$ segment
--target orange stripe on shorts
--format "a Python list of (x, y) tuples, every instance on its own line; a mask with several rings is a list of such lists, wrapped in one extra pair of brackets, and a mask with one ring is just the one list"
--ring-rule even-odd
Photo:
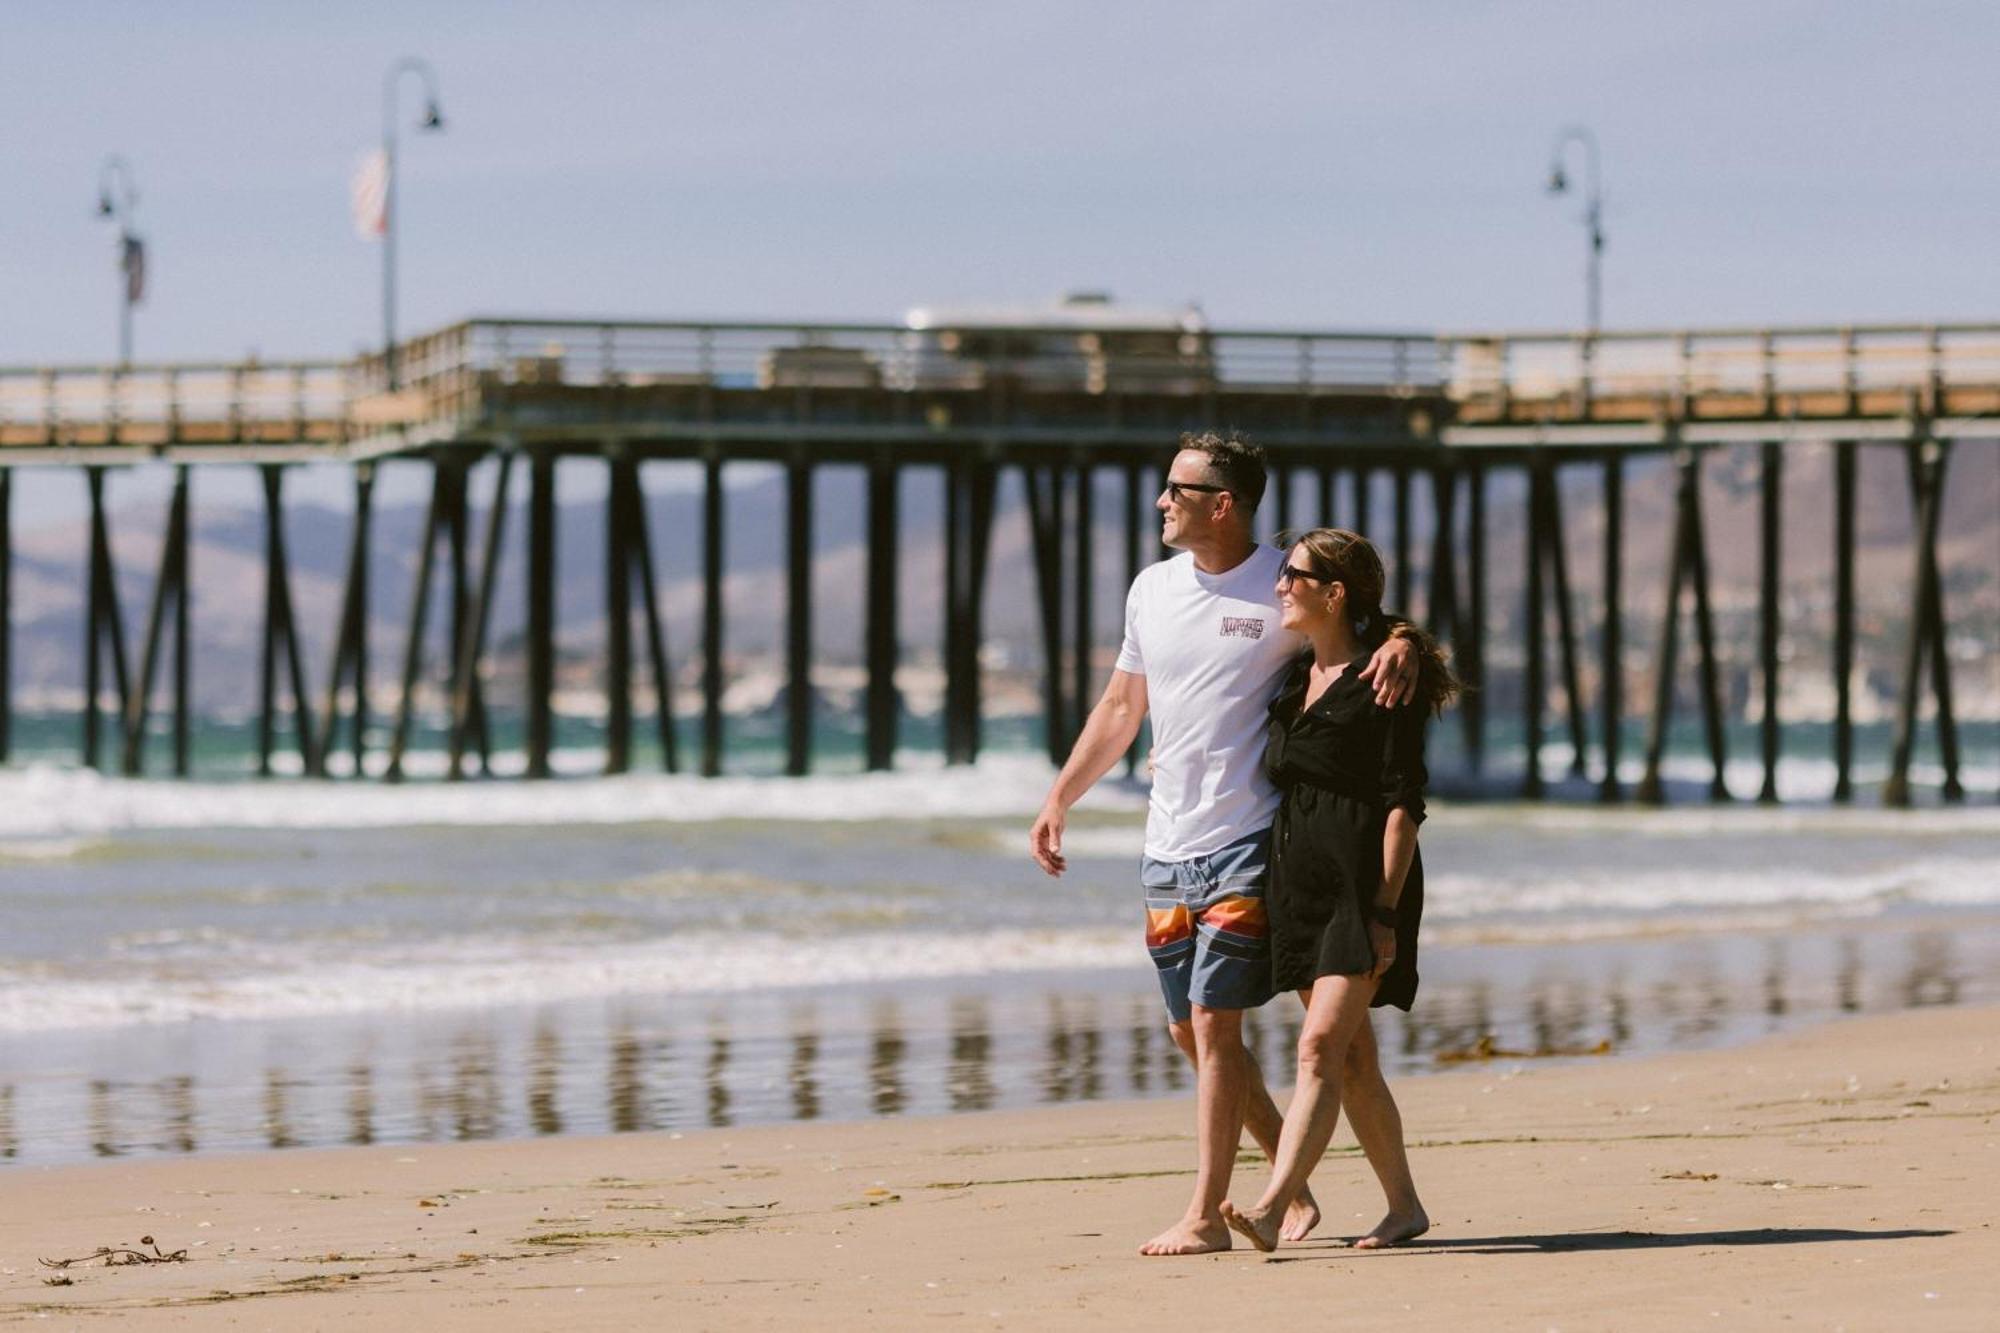
[(1166, 909), (1147, 909), (1147, 920), (1146, 940), (1147, 946), (1155, 948), (1186, 939), (1192, 932), (1192, 921), (1187, 908), (1183, 904)]
[(1263, 936), (1267, 929), (1265, 905), (1260, 898), (1230, 897), (1221, 900), (1205, 909), (1201, 915), (1202, 922), (1210, 927), (1237, 935), (1255, 938)]

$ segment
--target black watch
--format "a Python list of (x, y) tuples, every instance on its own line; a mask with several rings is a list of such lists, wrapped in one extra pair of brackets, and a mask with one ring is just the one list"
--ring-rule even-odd
[(1383, 926), (1394, 929), (1400, 925), (1400, 918), (1397, 909), (1393, 907), (1377, 904), (1373, 906), (1371, 915), (1374, 922)]

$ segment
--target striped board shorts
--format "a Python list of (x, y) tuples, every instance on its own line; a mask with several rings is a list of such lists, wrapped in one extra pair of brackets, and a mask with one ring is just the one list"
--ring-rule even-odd
[(1264, 898), (1268, 878), (1270, 831), (1265, 828), (1210, 855), (1170, 862), (1144, 857), (1141, 870), (1147, 920), (1146, 943), (1158, 974), (1169, 1017), (1176, 1022), (1189, 1021), (1193, 1004), (1213, 1009), (1238, 1010), (1260, 1006), (1272, 997), (1270, 948)]

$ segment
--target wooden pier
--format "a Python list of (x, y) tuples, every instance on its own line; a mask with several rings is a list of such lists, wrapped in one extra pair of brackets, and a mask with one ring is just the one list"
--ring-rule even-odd
[[(607, 771), (631, 766), (633, 605), (638, 603), (663, 764), (682, 766), (643, 488), (648, 462), (698, 461), (705, 481), (699, 771), (723, 772), (723, 481), (732, 463), (780, 464), (786, 493), (786, 772), (812, 767), (811, 531), (816, 467), (854, 465), (866, 471), (865, 754), (870, 769), (889, 767), (897, 742), (899, 482), (910, 469), (935, 470), (945, 486), (944, 746), (948, 763), (970, 763), (981, 749), (980, 664), (996, 494), (1003, 469), (1022, 475), (1034, 541), (1049, 752), (1062, 758), (1093, 698), (1091, 573), (1108, 558), (1129, 575), (1151, 556), (1154, 488), (1181, 431), (1234, 427), (1266, 447), (1273, 466), (1267, 517), (1283, 528), (1315, 487), (1318, 508), (1384, 539), (1399, 604), (1417, 596), (1475, 684), (1490, 659), (1487, 558), (1494, 479), (1510, 471), (1525, 479), (1525, 793), (1540, 796), (1550, 668), (1580, 777), (1595, 713), (1603, 799), (1619, 799), (1625, 467), (1635, 454), (1669, 457), (1678, 478), (1640, 800), (1659, 800), (1686, 623), (1716, 799), (1730, 795), (1701, 482), (1704, 456), (1716, 448), (1760, 445), (1761, 800), (1777, 799), (1781, 500), (1787, 455), (1804, 448), (1833, 450), (1835, 797), (1851, 799), (1856, 465), (1860, 450), (1898, 450), (1906, 457), (1916, 534), (1887, 804), (1906, 804), (1923, 696), (1933, 701), (1947, 799), (1963, 795), (1937, 531), (1953, 447), (2000, 438), (2000, 324), (1470, 335), (1194, 330), (1164, 341), (1069, 326), (978, 330), (978, 337), (900, 326), (474, 319), (400, 345), (393, 391), (382, 360), (0, 369), (0, 758), (9, 744), (10, 478), (21, 466), (82, 469), (91, 501), (81, 746), (87, 764), (109, 762), (100, 699), (111, 693), (121, 771), (148, 772), (145, 736), (163, 660), (172, 677), (173, 772), (189, 772), (189, 470), (222, 464), (259, 467), (264, 481), (267, 569), (260, 706), (260, 772), (288, 735), (306, 774), (321, 777), (343, 739), (359, 774), (371, 714), (367, 594), (374, 467), (388, 457), (426, 460), (432, 479), (384, 771), (402, 776), (421, 683), (443, 673), (451, 777), (492, 754), (484, 664), (503, 543), (526, 542), (526, 773), (547, 777), (553, 743), (555, 463), (566, 456), (600, 459), (610, 478), (605, 505)], [(285, 467), (330, 458), (353, 466), (356, 512), (333, 660), (316, 703), (296, 632), (285, 542)], [(178, 469), (144, 641), (128, 661), (105, 517), (104, 471), (145, 461)], [(1604, 539), (1600, 605), (1580, 607), (1569, 578), (1560, 471), (1600, 470)], [(1122, 550), (1094, 549), (1099, 474), (1122, 477)], [(1483, 761), (1489, 707), (1475, 690), (1460, 713), (1470, 759)], [(445, 641), (425, 642), (438, 556), (449, 568)], [(469, 476), (481, 464), (498, 472), (483, 522), (471, 510)], [(1594, 626), (1600, 659), (1596, 699), (1584, 697), (1580, 654)], [(516, 472), (527, 491), (525, 534), (506, 532)], [(1413, 544), (1429, 531), (1428, 588), (1413, 587)], [(1390, 513), (1369, 510), (1375, 477), (1391, 479)]]

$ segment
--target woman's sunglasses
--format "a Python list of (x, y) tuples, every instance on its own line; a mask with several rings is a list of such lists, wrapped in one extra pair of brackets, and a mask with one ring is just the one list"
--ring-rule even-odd
[(1282, 587), (1290, 588), (1297, 579), (1305, 579), (1316, 584), (1327, 582), (1329, 578), (1313, 571), (1288, 564), (1281, 569), (1277, 580)]

